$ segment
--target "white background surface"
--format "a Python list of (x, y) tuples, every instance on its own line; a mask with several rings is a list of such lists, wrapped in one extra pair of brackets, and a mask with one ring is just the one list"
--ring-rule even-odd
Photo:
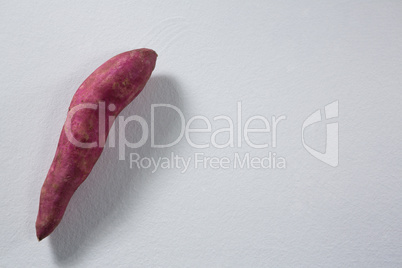
[[(0, 3), (1, 112), (0, 267), (272, 267), (402, 267), (401, 125), (402, 3), (397, 1), (169, 1), (4, 1)], [(187, 119), (201, 114), (212, 121), (214, 130), (227, 125), (212, 120), (216, 115), (226, 115), (236, 120), (238, 102), (242, 103), (243, 119), (259, 114), (270, 119), (272, 115), (286, 115), (287, 119), (278, 126), (277, 148), (255, 149), (249, 147), (193, 149), (184, 138), (175, 147), (164, 149), (150, 148), (149, 143), (139, 149), (127, 149), (126, 155), (135, 152), (147, 157), (165, 157), (172, 153), (191, 158), (197, 151), (209, 156), (232, 157), (235, 152), (264, 156), (270, 151), (286, 158), (286, 169), (216, 169), (190, 168), (183, 175), (178, 168), (158, 171), (130, 169), (128, 161), (118, 161), (118, 149), (107, 148), (86, 181), (73, 196), (62, 222), (51, 236), (38, 243), (35, 236), (35, 225), (40, 189), (51, 163), (70, 100), (78, 87), (91, 72), (109, 58), (121, 52), (146, 46), (157, 51), (159, 56), (153, 77), (139, 97), (122, 112), (124, 116), (138, 114), (150, 122), (150, 105), (157, 103), (168, 103), (179, 107)], [(311, 113), (338, 99), (339, 103), (339, 166), (334, 168), (313, 157), (301, 145), (301, 125)], [(173, 140), (179, 133), (180, 123), (173, 113), (162, 113), (157, 124), (157, 138), (163, 141)], [(306, 131), (306, 143), (318, 150), (325, 149), (325, 124), (319, 124)], [(127, 127), (128, 139), (134, 141), (141, 131), (136, 124)], [(253, 135), (255, 143), (269, 141), (270, 133)], [(194, 134), (193, 141), (208, 142), (209, 134)]]

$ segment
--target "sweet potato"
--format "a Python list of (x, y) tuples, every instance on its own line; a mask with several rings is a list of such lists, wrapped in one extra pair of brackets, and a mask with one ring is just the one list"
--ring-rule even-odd
[[(74, 95), (69, 108), (69, 112), (61, 133), (55, 156), (41, 190), (39, 210), (36, 222), (36, 233), (39, 241), (48, 236), (57, 227), (61, 220), (72, 195), (88, 176), (103, 151), (103, 145), (114, 120), (109, 120), (110, 116), (116, 117), (143, 89), (155, 66), (157, 55), (153, 50), (143, 48), (122, 53), (110, 59), (98, 68), (83, 82)], [(105, 104), (105, 119), (100, 116), (100, 103)]]

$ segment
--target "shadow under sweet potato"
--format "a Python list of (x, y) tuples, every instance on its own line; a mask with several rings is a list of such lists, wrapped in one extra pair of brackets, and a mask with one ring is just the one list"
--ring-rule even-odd
[[(125, 154), (125, 160), (119, 160), (119, 134), (116, 118), (115, 125), (115, 148), (108, 147), (110, 135), (101, 156), (86, 180), (78, 189), (73, 196), (68, 206), (64, 216), (60, 224), (53, 233), (49, 236), (56, 263), (61, 265), (76, 263), (85, 255), (87, 251), (96, 241), (109, 233), (117, 230), (120, 222), (124, 219), (129, 210), (136, 210), (136, 204), (140, 203), (137, 191), (146, 191), (153, 184), (151, 172), (146, 173), (134, 167), (130, 169), (129, 154), (134, 152), (146, 157), (164, 156), (168, 152), (164, 149), (151, 148), (149, 136), (145, 145), (136, 149), (126, 148)], [(133, 115), (138, 115), (144, 118), (150, 129), (151, 117), (151, 104), (171, 104), (182, 110), (183, 106), (179, 94), (180, 88), (175, 79), (169, 76), (161, 75), (154, 75), (148, 82), (145, 88), (137, 98), (123, 110), (120, 116), (127, 117)], [(155, 124), (155, 140), (167, 144), (180, 134), (180, 122), (172, 112), (158, 113), (159, 119)], [(139, 141), (142, 134), (141, 126), (137, 123), (131, 122), (126, 125), (125, 134), (126, 139), (133, 143)], [(163, 128), (161, 132), (156, 131)]]

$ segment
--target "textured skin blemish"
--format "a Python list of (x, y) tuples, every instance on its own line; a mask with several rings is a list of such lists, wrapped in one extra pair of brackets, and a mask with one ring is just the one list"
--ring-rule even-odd
[(124, 87), (127, 87), (131, 84), (128, 78), (126, 78), (122, 83)]

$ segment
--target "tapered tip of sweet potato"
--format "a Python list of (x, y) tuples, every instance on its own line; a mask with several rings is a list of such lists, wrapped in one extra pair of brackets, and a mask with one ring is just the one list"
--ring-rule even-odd
[(39, 242), (45, 238), (47, 236), (38, 233), (37, 231), (37, 236), (38, 242)]
[(154, 69), (158, 55), (157, 54), (154, 50), (146, 48), (139, 48), (141, 49), (137, 49), (130, 51), (135, 55), (137, 55), (133, 57), (136, 57), (142, 61), (140, 62), (148, 62), (149, 65), (151, 65), (151, 71)]
[(156, 58), (158, 56), (156, 52), (154, 50), (146, 48), (142, 48), (138, 49), (132, 50), (138, 52), (142, 54), (146, 57), (154, 57)]
[(41, 241), (42, 240), (50, 234), (48, 233), (47, 232), (46, 234), (45, 229), (41, 228), (36, 228), (36, 234), (38, 241)]
[(52, 222), (46, 222), (46, 224), (38, 224), (38, 222), (37, 221), (36, 228), (36, 235), (39, 242), (48, 236), (53, 232), (57, 225)]

